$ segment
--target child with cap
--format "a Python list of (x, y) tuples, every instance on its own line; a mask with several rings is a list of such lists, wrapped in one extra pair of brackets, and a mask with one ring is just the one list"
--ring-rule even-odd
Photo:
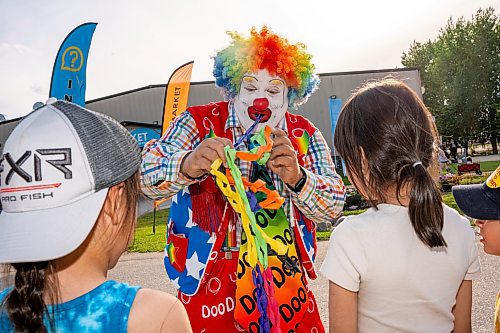
[(58, 101), (38, 108), (24, 118), (13, 131), (5, 143), (0, 168), (0, 194), (3, 210), (0, 216), (0, 264), (9, 264), (15, 269), (14, 286), (0, 292), (0, 332), (7, 332), (191, 332), (187, 315), (181, 303), (174, 297), (158, 291), (143, 289), (106, 279), (108, 270), (114, 267), (132, 239), (135, 227), (137, 198), (139, 193), (137, 172), (140, 164), (140, 151), (138, 145), (125, 128), (107, 116), (84, 109), (72, 103)]
[[(476, 219), (476, 224), (479, 228), (481, 237), (480, 241), (484, 246), (484, 251), (489, 254), (500, 256), (500, 166), (498, 166), (485, 182), (481, 184), (456, 186), (451, 189), (457, 204), (464, 213), (470, 217)], [(495, 324), (495, 332), (500, 333), (500, 320), (499, 316), (500, 308), (500, 292), (497, 297), (494, 320)]]

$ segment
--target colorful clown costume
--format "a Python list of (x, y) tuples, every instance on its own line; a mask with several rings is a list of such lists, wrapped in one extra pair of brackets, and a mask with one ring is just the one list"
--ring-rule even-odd
[(147, 196), (156, 199), (173, 197), (168, 221), (164, 263), (168, 276), (179, 289), (179, 297), (187, 309), (194, 332), (291, 332), (324, 332), (314, 297), (306, 278), (317, 278), (313, 264), (316, 250), (315, 223), (332, 220), (342, 209), (345, 190), (341, 179), (335, 172), (328, 147), (320, 132), (307, 119), (289, 112), (307, 101), (309, 96), (318, 86), (319, 82), (304, 44), (294, 44), (264, 27), (259, 31), (252, 29), (249, 38), (234, 32), (229, 34), (232, 40), (229, 46), (218, 52), (214, 59), (215, 82), (221, 89), (226, 101), (188, 108), (171, 123), (161, 139), (149, 142), (144, 148), (141, 175), (143, 191)]
[[(247, 258), (238, 259), (239, 251), (245, 251), (246, 234), (237, 226), (241, 223), (240, 218), (228, 204), (210, 176), (200, 181), (189, 180), (179, 173), (180, 162), (185, 154), (193, 149), (206, 137), (212, 133), (236, 142), (245, 134), (228, 101), (190, 108), (179, 116), (160, 140), (150, 142), (144, 150), (144, 160), (141, 172), (145, 192), (149, 197), (158, 198), (173, 196), (168, 225), (165, 265), (169, 277), (179, 288), (179, 297), (186, 306), (195, 333), (217, 331), (221, 324), (228, 328), (227, 332), (240, 331), (259, 332), (258, 328), (267, 325), (260, 318), (258, 307), (258, 295), (253, 294), (254, 281), (252, 275), (246, 274), (246, 282), (237, 288), (238, 275), (243, 276), (251, 270)], [(301, 164), (307, 175), (306, 183), (300, 193), (293, 193), (276, 175), (253, 162), (237, 159), (235, 162), (242, 175), (251, 181), (259, 179), (278, 192), (285, 199), (282, 207), (276, 210), (262, 209), (255, 212), (259, 225), (272, 225), (270, 235), (286, 246), (287, 257), (281, 261), (276, 254), (269, 257), (276, 303), (268, 300), (266, 305), (277, 307), (278, 319), (273, 327), (280, 328), (282, 332), (295, 331), (299, 333), (315, 327), (319, 333), (323, 331), (314, 297), (309, 289), (306, 277), (315, 278), (313, 263), (316, 249), (315, 222), (331, 220), (341, 209), (344, 197), (344, 187), (333, 166), (326, 143), (314, 126), (304, 118), (287, 112), (279, 127), (288, 132)]]

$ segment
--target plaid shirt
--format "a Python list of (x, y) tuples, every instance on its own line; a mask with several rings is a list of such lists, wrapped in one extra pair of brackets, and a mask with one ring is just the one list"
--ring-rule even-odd
[[(300, 193), (295, 193), (288, 188), (277, 175), (268, 169), (275, 186), (279, 193), (286, 198), (284, 208), (290, 220), (290, 200), (310, 219), (315, 222), (331, 221), (342, 209), (344, 201), (345, 189), (343, 182), (336, 172), (330, 155), (330, 151), (321, 133), (317, 129), (310, 139), (309, 150), (305, 156), (303, 169), (306, 174), (306, 182)], [(184, 188), (195, 182), (184, 177), (180, 172), (180, 166), (184, 156), (197, 147), (201, 141), (195, 122), (189, 112), (184, 112), (172, 122), (162, 138), (148, 142), (143, 150), (143, 158), (141, 166), (141, 180), (143, 192), (149, 197), (155, 199), (171, 197)], [(228, 119), (225, 124), (225, 129), (232, 129), (234, 143), (245, 133), (238, 119), (230, 103)], [(252, 168), (252, 162), (237, 160), (236, 162), (240, 169), (243, 176), (249, 178)], [(285, 119), (277, 126), (287, 132)], [(242, 148), (247, 143), (243, 143), (237, 149), (242, 150), (248, 150)]]

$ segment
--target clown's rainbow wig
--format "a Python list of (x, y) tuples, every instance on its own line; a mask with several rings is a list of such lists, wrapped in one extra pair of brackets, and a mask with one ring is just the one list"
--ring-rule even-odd
[(236, 32), (228, 32), (232, 40), (231, 44), (217, 53), (214, 59), (214, 73), (216, 85), (222, 88), (226, 99), (232, 99), (238, 94), (241, 84), (243, 75), (265, 69), (273, 76), (279, 76), (284, 79), (288, 87), (289, 106), (295, 109), (299, 105), (305, 103), (310, 95), (316, 90), (319, 84), (319, 79), (314, 73), (315, 68), (311, 61), (312, 56), (305, 52), (306, 46), (301, 43), (293, 45), (286, 39), (270, 31), (267, 27), (263, 26), (259, 32), (253, 27), (250, 36), (246, 38)]

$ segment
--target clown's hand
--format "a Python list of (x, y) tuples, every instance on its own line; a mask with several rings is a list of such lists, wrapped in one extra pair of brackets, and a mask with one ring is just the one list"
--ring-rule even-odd
[(302, 177), (303, 176), (302, 171), (299, 165), (296, 153), (286, 133), (280, 129), (276, 128), (272, 130), (272, 134), (274, 134), (273, 145), (270, 157), (266, 165), (288, 185), (293, 188)]
[(210, 167), (214, 161), (220, 158), (222, 161), (225, 167), (227, 167), (226, 156), (225, 158), (224, 147), (227, 146), (234, 147), (230, 139), (217, 137), (215, 138), (208, 138), (202, 141), (193, 151), (186, 155), (182, 162), (180, 172), (185, 176), (192, 179), (196, 179), (210, 173)]

